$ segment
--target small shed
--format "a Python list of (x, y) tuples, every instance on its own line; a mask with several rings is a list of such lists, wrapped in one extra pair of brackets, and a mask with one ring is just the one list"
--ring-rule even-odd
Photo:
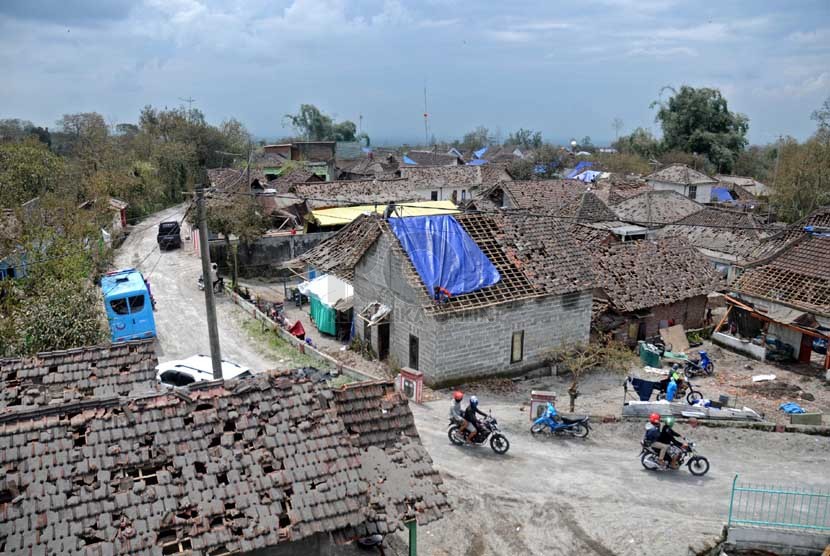
[(310, 301), (310, 316), (320, 332), (334, 336), (338, 336), (338, 323), (342, 324), (347, 321), (351, 321), (350, 317), (346, 318), (342, 315), (338, 316), (338, 313), (348, 313), (352, 312), (353, 287), (339, 278), (331, 274), (324, 274), (299, 285), (298, 288), (302, 294), (308, 296)]

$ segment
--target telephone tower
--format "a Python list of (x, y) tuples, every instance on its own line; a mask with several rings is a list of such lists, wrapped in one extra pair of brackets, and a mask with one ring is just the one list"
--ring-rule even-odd
[(424, 142), (425, 147), (429, 147), (429, 125), (428, 121), (429, 113), (428, 115), (427, 97), (427, 93), (426, 82), (424, 88), (424, 122), (425, 144)]

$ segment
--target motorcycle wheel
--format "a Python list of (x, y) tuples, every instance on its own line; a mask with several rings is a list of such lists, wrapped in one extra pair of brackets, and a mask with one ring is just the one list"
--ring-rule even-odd
[(542, 423), (534, 423), (531, 427), (530, 432), (533, 434), (539, 434), (545, 431), (546, 425)]
[(704, 398), (701, 392), (696, 390), (691, 390), (687, 393), (686, 398), (687, 402), (691, 405), (696, 401)]
[(689, 460), (688, 465), (689, 470), (692, 474), (696, 476), (700, 476), (705, 475), (708, 471), (710, 466), (708, 461), (705, 457), (701, 456), (694, 456)]
[(589, 433), (589, 429), (583, 424), (578, 424), (571, 428), (571, 434), (578, 438), (586, 438)]
[(460, 446), (464, 444), (464, 439), (459, 436), (459, 430), (457, 425), (452, 425), (448, 431), (448, 437), (451, 443), (457, 446)]
[(705, 367), (704, 370), (707, 375), (710, 376), (712, 375), (714, 371), (714, 367), (713, 363), (709, 362)]
[(502, 455), (508, 452), (510, 446), (509, 442), (506, 437), (498, 433), (491, 436), (490, 443), (492, 450), (498, 454)]
[(641, 463), (644, 468), (648, 470), (657, 470), (658, 465), (654, 458), (654, 455), (648, 452), (643, 452), (641, 459)]

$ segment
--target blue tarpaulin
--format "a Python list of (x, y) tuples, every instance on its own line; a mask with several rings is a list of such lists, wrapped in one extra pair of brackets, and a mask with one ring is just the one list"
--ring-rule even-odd
[(489, 147), (484, 147), (480, 149), (475, 151), (474, 152), (474, 156), (477, 158), (482, 158), (483, 155), (487, 152), (488, 148)]
[(427, 289), (431, 294), (435, 293), (437, 287), (447, 291), (454, 296), (470, 293), (498, 283), (500, 279), (499, 272), (474, 241), (452, 216), (446, 215), (388, 219), (388, 223), (402, 245)]
[(729, 202), (734, 201), (728, 189), (723, 187), (713, 187), (711, 191), (711, 199), (720, 202)]
[(779, 409), (783, 411), (788, 414), (802, 414), (807, 412), (804, 409), (794, 402), (788, 402), (780, 404)]
[(467, 165), (472, 165), (474, 166), (488, 164), (488, 161), (484, 159), (474, 159), (467, 163)]
[(575, 176), (576, 180), (582, 181), (588, 183), (595, 181), (602, 172), (589, 170), (587, 170)]
[(571, 172), (567, 174), (566, 178), (571, 179), (575, 178), (579, 174), (583, 171), (591, 167), (593, 163), (589, 161), (580, 161), (574, 168)]
[(406, 155), (404, 155), (403, 158), (403, 162), (406, 164), (413, 165), (417, 165), (417, 163)]

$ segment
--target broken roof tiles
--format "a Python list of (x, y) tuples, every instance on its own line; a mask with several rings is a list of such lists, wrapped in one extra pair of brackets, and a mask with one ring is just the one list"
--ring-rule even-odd
[(644, 178), (648, 181), (654, 181), (688, 186), (689, 185), (714, 184), (719, 181), (693, 169), (684, 164), (673, 164), (669, 166), (651, 174)]
[(97, 397), (120, 396), (152, 390), (156, 384), (155, 371), (158, 361), (155, 354), (153, 341), (146, 340), (101, 346), (40, 353), (31, 358), (0, 359), (0, 410), (18, 406), (43, 406), (62, 401), (75, 401)]
[[(41, 410), (20, 410), (0, 416), (0, 491), (1, 534), (5, 554), (116, 554), (234, 553), (277, 545), (323, 533), (340, 542), (373, 532), (387, 532), (402, 527), (402, 519), (415, 515), (422, 524), (438, 518), (449, 508), (443, 486), (410, 423), (411, 415), (405, 401), (393, 399), (391, 385), (355, 385), (348, 390), (355, 398), (339, 403), (341, 394), (276, 373), (221, 384), (209, 383), (185, 391), (161, 393), (78, 408), (72, 404), (53, 406), (47, 415)], [(392, 417), (384, 416), (383, 441), (374, 441), (368, 420), (362, 427), (368, 444), (353, 443), (339, 414), (341, 410), (355, 422), (359, 411), (378, 413), (371, 405), (388, 402)]]
[(405, 156), (420, 166), (453, 166), (463, 164), (463, 161), (458, 157), (452, 154), (439, 153), (430, 151), (411, 150)]
[(426, 197), (420, 192), (413, 182), (407, 179), (397, 178), (384, 179), (378, 178), (371, 179), (347, 180), (324, 182), (294, 183), (290, 190), (300, 198), (306, 199), (309, 208), (314, 209), (330, 207), (369, 204), (386, 204), (390, 202), (396, 202), (422, 200), (430, 200), (429, 191), (426, 191)]
[(359, 216), (340, 230), (333, 236), (320, 243), (299, 257), (285, 264), (289, 267), (311, 266), (321, 273), (331, 273), (348, 282), (352, 282), (354, 278), (354, 269), (363, 254), (375, 243), (381, 232), (380, 222), (373, 215), (365, 214)]
[(250, 190), (250, 185), (257, 181), (261, 184), (265, 184), (267, 180), (261, 170), (251, 168), (250, 175), (245, 169), (225, 168), (207, 169), (208, 179), (211, 185), (221, 192), (238, 192), (242, 191), (246, 192)]
[(401, 177), (409, 180), (415, 188), (422, 189), (443, 188), (471, 189), (481, 185), (482, 179), (480, 170), (478, 166), (471, 166), (462, 165), (458, 166), (442, 166), (432, 167), (404, 166), (400, 169)]
[(690, 215), (703, 209), (703, 206), (679, 193), (670, 190), (658, 191), (647, 190), (614, 205), (613, 209), (619, 220), (649, 227), (657, 227), (674, 223)]
[(598, 288), (602, 290), (612, 306), (619, 312), (630, 312), (668, 304), (716, 291), (722, 287), (722, 279), (713, 266), (690, 244), (679, 238), (657, 240), (643, 240), (618, 244), (591, 251)]
[(760, 243), (764, 228), (760, 221), (751, 214), (743, 212), (707, 207), (684, 218), (671, 225), (665, 227), (657, 232), (658, 237), (683, 237), (697, 248), (726, 254), (741, 259), (757, 248)]

